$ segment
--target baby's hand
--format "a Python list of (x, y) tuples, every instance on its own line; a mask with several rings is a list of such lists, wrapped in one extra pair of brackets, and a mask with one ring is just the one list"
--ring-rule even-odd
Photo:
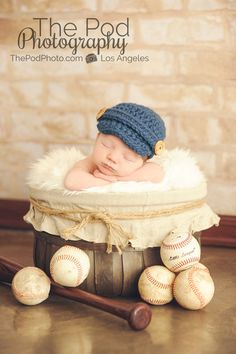
[(98, 178), (100, 178), (107, 181), (112, 182), (116, 182), (117, 180), (116, 176), (112, 176), (106, 175), (101, 172), (97, 169), (93, 172), (93, 175)]

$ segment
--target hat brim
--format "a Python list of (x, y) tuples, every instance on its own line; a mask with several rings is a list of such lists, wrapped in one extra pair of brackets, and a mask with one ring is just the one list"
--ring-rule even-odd
[(111, 124), (111, 120), (114, 121), (114, 118), (110, 120), (109, 118), (104, 119), (100, 118), (97, 125), (98, 130), (102, 133), (106, 134), (110, 134), (115, 136), (121, 139), (130, 149), (134, 151), (141, 156), (150, 158), (153, 157), (154, 153), (151, 146), (149, 145), (147, 141), (146, 141), (130, 127), (128, 127), (121, 122), (117, 120), (115, 124)]

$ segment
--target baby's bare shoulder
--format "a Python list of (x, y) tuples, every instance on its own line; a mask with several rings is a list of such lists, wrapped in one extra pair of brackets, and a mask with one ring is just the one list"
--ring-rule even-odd
[(143, 166), (148, 169), (159, 170), (163, 168), (156, 162), (152, 161), (148, 161), (146, 162), (145, 162)]
[(144, 164), (144, 168), (146, 172), (146, 177), (150, 177), (150, 181), (158, 183), (163, 179), (164, 175), (164, 171), (161, 165), (160, 166), (157, 162), (153, 162), (149, 161), (151, 162), (147, 162)]
[(80, 160), (77, 162), (76, 163), (73, 167), (73, 169), (75, 169), (82, 170), (87, 172), (91, 172), (95, 169), (94, 165), (90, 156), (89, 156), (85, 158), (81, 160)]

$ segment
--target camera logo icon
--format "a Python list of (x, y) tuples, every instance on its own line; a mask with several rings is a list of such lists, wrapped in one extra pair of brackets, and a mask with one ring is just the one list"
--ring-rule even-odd
[(86, 56), (85, 60), (86, 58), (86, 63), (90, 63), (98, 61), (97, 60), (97, 56), (94, 54), (93, 53), (86, 55)]

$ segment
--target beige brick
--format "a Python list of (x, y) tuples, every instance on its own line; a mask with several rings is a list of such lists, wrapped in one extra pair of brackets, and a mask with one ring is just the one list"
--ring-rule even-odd
[(107, 0), (102, 0), (101, 7), (102, 5), (102, 11), (107, 12), (117, 11), (118, 12), (126, 12), (128, 13), (133, 12), (146, 12), (146, 6), (144, 1), (140, 0), (111, 0), (113, 1)]
[(40, 107), (44, 104), (43, 97), (43, 86), (42, 82), (38, 81), (25, 81), (21, 80), (23, 81), (15, 81), (11, 83), (12, 90), (13, 96), (14, 94), (14, 99), (18, 106), (25, 107)]
[(0, 81), (0, 102), (1, 108), (6, 107), (12, 106), (16, 104), (16, 102), (14, 96), (13, 96), (9, 81), (5, 80), (1, 80), (3, 81)]
[(88, 117), (88, 134), (89, 138), (95, 140), (96, 136), (98, 132), (97, 127), (96, 114), (89, 114)]
[(124, 85), (120, 82), (98, 81), (93, 80), (89, 81), (85, 81), (69, 80), (61, 82), (56, 80), (52, 81), (54, 82), (49, 82), (48, 87), (49, 92), (48, 95), (48, 105), (51, 107), (63, 108), (64, 110), (75, 109), (83, 113), (97, 113), (100, 107), (107, 106), (111, 106), (123, 100)]
[(110, 51), (106, 54), (99, 55), (98, 61), (90, 66), (92, 74), (96, 77), (108, 77), (112, 76), (118, 79), (123, 76), (125, 81), (126, 80), (134, 75), (135, 77), (150, 76), (157, 76), (164, 77), (171, 76), (175, 74), (175, 57), (174, 53), (162, 50), (138, 49), (127, 49), (126, 54), (121, 56), (117, 51)]
[(5, 44), (9, 44), (14, 41), (12, 39), (13, 35), (12, 35), (14, 32), (14, 22), (10, 20), (4, 18), (0, 18), (0, 41), (1, 45)]
[(234, 1), (223, 0), (189, 0), (187, 8), (190, 10), (197, 11), (220, 10), (223, 9), (233, 9), (235, 6), (236, 5)]
[(26, 21), (19, 18), (16, 20), (5, 18), (1, 18), (0, 16), (0, 41), (1, 45), (11, 45), (14, 49), (18, 49), (17, 42), (17, 38), (20, 31), (24, 28), (28, 26), (32, 26), (33, 24), (33, 19), (31, 18), (27, 19), (27, 23)]
[(181, 0), (162, 0), (158, 1), (154, 0), (147, 0), (143, 1), (145, 2), (147, 9), (151, 11), (168, 10), (181, 10), (183, 7), (183, 1)]
[(96, 9), (96, 0), (89, 0), (91, 1), (81, 0), (77, 1), (71, 0), (65, 0), (61, 2), (59, 2), (56, 0), (40, 0), (42, 1), (34, 0), (22, 0), (19, 2), (19, 11), (24, 12), (41, 12), (39, 11), (45, 12), (43, 11), (50, 12), (71, 12), (83, 10), (88, 10), (95, 11)]
[(13, 0), (1, 0), (0, 13), (0, 15), (3, 14), (11, 12), (14, 10)]
[(198, 166), (199, 166), (202, 172), (203, 172), (207, 179), (210, 178), (214, 178), (214, 177), (216, 174), (216, 153), (214, 152), (197, 149), (193, 149), (192, 151), (191, 149), (191, 154), (196, 158)]
[(10, 144), (3, 144), (0, 148), (0, 198), (21, 198), (28, 197), (28, 191), (25, 182), (28, 171), (30, 164), (38, 158), (43, 156), (44, 151), (41, 145), (32, 143), (12, 143)]
[(160, 1), (152, 0), (127, 0), (112, 0), (114, 1), (106, 0), (102, 0), (102, 11), (107, 12), (115, 11), (124, 13), (141, 12), (164, 10), (179, 10), (183, 8), (182, 0), (158, 0)]
[(0, 48), (0, 74), (2, 75), (6, 75), (7, 73), (7, 63), (9, 59), (9, 58), (6, 51), (5, 50)]
[(33, 61), (34, 57), (35, 58), (39, 55), (33, 52), (29, 54), (27, 51), (27, 55), (32, 55), (32, 61), (29, 59), (26, 60), (26, 54), (23, 53), (25, 52), (12, 52), (9, 57), (9, 71), (10, 71), (13, 78), (14, 79), (36, 78), (40, 77), (40, 79), (45, 72), (45, 64), (39, 63), (41, 62)]
[(216, 42), (224, 40), (224, 24), (220, 16), (210, 16), (188, 17), (165, 17), (139, 19), (140, 32), (143, 43), (148, 44), (170, 44), (175, 45), (180, 44), (184, 45), (188, 44), (192, 44), (192, 41), (203, 42)]
[(235, 48), (236, 42), (236, 15), (232, 15), (227, 17), (228, 22), (229, 30), (228, 34), (230, 39), (230, 44), (231, 48)]
[(179, 143), (188, 146), (201, 143), (201, 145), (204, 145), (208, 143), (208, 120), (204, 118), (204, 114), (198, 116), (192, 117), (191, 116), (185, 117), (178, 117), (178, 118), (176, 122), (176, 133)]
[(53, 114), (52, 113), (32, 111), (26, 110), (28, 111), (19, 111), (13, 112), (11, 119), (12, 127), (10, 137), (11, 141), (29, 141), (45, 143), (46, 142), (65, 142), (65, 143), (78, 141), (78, 138), (85, 138), (87, 134), (86, 128), (85, 119), (79, 112), (75, 113), (65, 112), (64, 113), (60, 112)]
[(236, 119), (232, 119), (223, 117), (221, 117), (219, 121), (220, 123), (221, 141), (222, 144), (232, 144), (232, 145), (236, 143)]
[(214, 106), (214, 91), (212, 87), (207, 85), (198, 85), (170, 84), (160, 85), (153, 83), (154, 84), (148, 83), (150, 84), (137, 85), (131, 84), (129, 90), (129, 99), (149, 106), (156, 107), (160, 109), (176, 109), (184, 111), (210, 111)]
[(6, 124), (5, 119), (4, 115), (5, 116), (3, 112), (1, 112), (0, 115), (0, 143), (4, 141), (6, 137)]
[(2, 112), (3, 122), (4, 122), (3, 124), (5, 132), (4, 131), (5, 137), (5, 142), (7, 143), (9, 140), (10, 134), (12, 129), (11, 118), (10, 120), (11, 109), (9, 107), (5, 109), (5, 107), (3, 107)]
[(209, 78), (218, 80), (231, 79), (236, 79), (236, 52), (230, 52), (224, 51), (218, 50), (220, 51), (205, 52), (189, 51), (181, 52), (179, 56), (180, 73), (192, 79), (201, 77), (205, 79)]
[(177, 112), (169, 112), (167, 109), (166, 111), (155, 107), (153, 107), (154, 111), (156, 111), (163, 119), (165, 123), (166, 129), (166, 142), (165, 140), (166, 148), (168, 149), (172, 149), (177, 147), (179, 143), (176, 133), (176, 122), (178, 118), (178, 114), (175, 113)]
[(202, 119), (206, 119), (208, 121), (207, 132), (206, 132), (208, 135), (208, 141), (209, 145), (215, 145), (215, 146), (223, 142), (222, 139), (222, 132), (221, 119), (219, 119), (213, 115), (209, 116), (207, 115)]
[(147, 18), (138, 20), (140, 31), (141, 39), (143, 43), (151, 45), (160, 44), (186, 44), (188, 41), (188, 26), (187, 21), (182, 18), (177, 18), (170, 17), (166, 18)]
[(59, 53), (59, 56), (63, 57), (65, 61), (61, 62), (60, 61), (54, 62), (49, 62), (47, 65), (47, 73), (51, 75), (63, 76), (80, 74), (78, 75), (85, 75), (85, 76), (89, 74), (89, 69), (88, 65), (85, 60), (84, 55), (83, 55), (79, 53), (77, 55), (73, 55), (70, 53), (61, 53), (61, 56)]
[(236, 86), (222, 86), (219, 93), (219, 103), (220, 109), (224, 111), (224, 112), (233, 113), (233, 115), (236, 111)]
[(221, 177), (229, 181), (236, 181), (236, 156), (235, 151), (231, 151), (233, 152), (223, 152), (222, 155), (222, 165), (220, 170), (219, 173)]
[(222, 18), (217, 16), (211, 15), (213, 16), (205, 16), (207, 15), (203, 16), (205, 17), (193, 18), (188, 21), (189, 24), (190, 38), (195, 41), (202, 42), (214, 42), (223, 41), (225, 36), (224, 26), (224, 22)]
[(233, 182), (226, 181), (222, 180), (223, 181), (209, 181), (208, 186), (208, 200), (209, 204), (213, 209), (216, 213), (223, 215), (235, 215), (236, 207), (236, 184)]

